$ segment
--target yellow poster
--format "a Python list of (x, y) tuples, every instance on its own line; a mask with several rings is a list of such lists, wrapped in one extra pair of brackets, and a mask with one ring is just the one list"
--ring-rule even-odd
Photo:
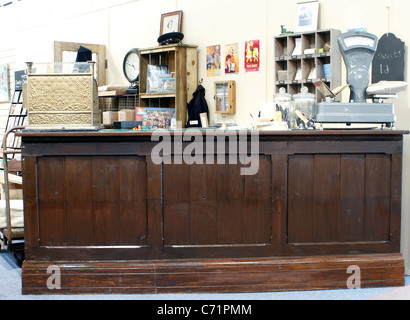
[(239, 43), (232, 43), (234, 44), (229, 44), (225, 45), (225, 74), (238, 74), (239, 72)]
[(208, 46), (207, 49), (206, 58), (206, 62), (207, 76), (209, 77), (216, 76), (220, 76), (221, 72), (221, 46), (219, 45), (216, 45), (212, 46)]

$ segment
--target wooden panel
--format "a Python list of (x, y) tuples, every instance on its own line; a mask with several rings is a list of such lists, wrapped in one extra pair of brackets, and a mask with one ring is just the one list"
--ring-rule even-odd
[(216, 227), (218, 223), (218, 205), (216, 200), (204, 200), (200, 201), (190, 201), (190, 240), (192, 245), (210, 245), (218, 243), (218, 231)]
[[(180, 165), (156, 166), (148, 159), (135, 157), (151, 153), (148, 133), (88, 133), (51, 134), (39, 133), (23, 136), (26, 164), (24, 178), (26, 216), (30, 224), (27, 231), (28, 266), (36, 261), (74, 263), (66, 282), (68, 291), (79, 292), (106, 290), (113, 292), (126, 292), (134, 289), (140, 292), (190, 292), (204, 290), (210, 292), (244, 290), (250, 291), (316, 288), (332, 288), (346, 284), (345, 263), (357, 265), (363, 261), (363, 278), (372, 285), (402, 283), (403, 267), (390, 259), (390, 254), (400, 252), (401, 166), (401, 140), (398, 133), (370, 132), (333, 131), (305, 132), (298, 131), (261, 134), (261, 144), (265, 144), (260, 161), (260, 171), (254, 176), (240, 176), (241, 165)], [(28, 274), (24, 270), (23, 290), (42, 293), (38, 269), (34, 265)], [(117, 264), (97, 265), (86, 261), (119, 260)], [(53, 156), (39, 158), (36, 172), (36, 159), (27, 154), (47, 154)], [(86, 224), (76, 226), (84, 234), (72, 236), (76, 221)], [(363, 255), (352, 260), (342, 260), (352, 253)], [(93, 212), (92, 231), (88, 221), (90, 206)], [(127, 244), (140, 244), (142, 248), (126, 247)], [(99, 248), (100, 245), (121, 246), (117, 248)], [(149, 274), (144, 279), (135, 268)], [(72, 244), (83, 246), (85, 247), (67, 247)], [(85, 200), (91, 196), (91, 205)], [(92, 241), (86, 238), (92, 234)]]
[(190, 166), (190, 226), (191, 232), (190, 236), (192, 245), (218, 244), (218, 236), (217, 227), (218, 215), (217, 192), (218, 176), (217, 178), (218, 170), (216, 164), (202, 165), (197, 165), (195, 164)]
[(361, 273), (361, 288), (400, 286), (404, 286), (404, 264), (403, 257), (399, 254), (385, 255), (344, 256), (322, 257), (315, 256), (307, 257), (232, 259), (184, 260), (162, 261), (100, 262), (66, 263), (61, 267), (62, 279), (62, 285), (60, 290), (49, 290), (46, 285), (48, 277), (47, 268), (51, 265), (59, 263), (53, 262), (44, 263), (31, 261), (24, 262), (22, 273), (22, 291), (24, 295), (29, 294), (132, 293), (179, 293), (202, 292), (216, 293), (229, 292), (257, 292), (299, 290), (338, 289), (347, 289), (347, 280), (351, 275), (346, 272), (351, 265), (359, 266)]
[(119, 173), (120, 179), (120, 209), (119, 211), (121, 223), (121, 245), (145, 245), (147, 237), (147, 211), (146, 207), (147, 199), (147, 179), (146, 162), (145, 158), (139, 157), (120, 157), (120, 169)]
[[(240, 176), (241, 164), (229, 164), (229, 159), (225, 158), (227, 164), (201, 165), (164, 165), (164, 230), (165, 244), (215, 245), (220, 244), (262, 244), (270, 243), (271, 231), (271, 212), (272, 208), (271, 191), (271, 164), (270, 157), (260, 157), (259, 172), (253, 176)], [(186, 231), (192, 229), (191, 233)]]
[(313, 226), (313, 242), (334, 242), (338, 241), (339, 235), (339, 183), (340, 161), (340, 155), (316, 155), (314, 158), (314, 179), (312, 187), (314, 191)]
[(392, 168), (391, 179), (391, 231), (391, 241), (400, 241), (401, 235), (401, 217), (402, 195), (402, 155), (392, 155), (392, 160), (391, 164)]
[(219, 200), (218, 203), (218, 222), (217, 226), (218, 238), (218, 244), (239, 244), (243, 243), (243, 239), (242, 235), (244, 226), (244, 218), (243, 220), (244, 212), (244, 207), (241, 201), (233, 200)]
[(267, 156), (259, 156), (259, 169), (257, 173), (258, 174), (245, 176), (245, 184), (244, 188), (245, 194), (244, 212), (243, 217), (243, 243), (248, 244), (267, 244), (271, 242), (272, 206), (272, 190), (271, 186), (272, 182), (272, 167), (271, 158)]
[(92, 244), (94, 236), (93, 237), (94, 228), (93, 217), (92, 190), (91, 186), (92, 176), (92, 162), (91, 157), (67, 157), (65, 160), (65, 170), (66, 192), (65, 196), (67, 213), (67, 245), (71, 245), (75, 246)]
[(187, 164), (183, 163), (179, 164), (163, 165), (163, 178), (164, 216), (163, 220), (164, 226), (164, 245), (177, 245), (190, 244), (189, 218), (190, 176), (190, 168)]
[(287, 209), (288, 203), (287, 198), (288, 160), (288, 156), (279, 156), (275, 155), (271, 157), (272, 165), (272, 244), (285, 244), (287, 241)]
[(214, 201), (217, 199), (218, 171), (217, 164), (204, 164), (202, 165), (194, 164), (190, 166), (190, 184), (189, 191), (191, 201)]
[[(192, 97), (188, 97), (187, 92), (187, 79), (186, 52), (186, 48), (177, 48), (175, 52), (175, 56), (176, 80), (176, 93), (175, 91), (176, 97), (176, 120), (182, 122), (184, 128), (187, 121), (187, 102), (189, 102)], [(171, 52), (170, 53), (170, 57), (172, 57)]]
[[(180, 164), (176, 164), (164, 165), (163, 174), (163, 185), (164, 199), (167, 201), (189, 201), (190, 197), (190, 166), (185, 163)], [(174, 160), (171, 161), (174, 162)]]
[(244, 205), (243, 224), (242, 236), (244, 244), (271, 244), (272, 207), (272, 200), (251, 200), (253, 201), (247, 200)]
[(155, 165), (150, 157), (146, 157), (147, 173), (147, 220), (148, 236), (147, 243), (151, 245), (162, 245), (163, 243), (162, 236), (163, 238), (162, 219), (163, 221), (162, 212), (162, 204), (161, 200), (162, 184), (162, 165)]
[(121, 244), (121, 225), (119, 211), (120, 187), (119, 162), (119, 157), (110, 157), (93, 157), (93, 172), (92, 176), (94, 217), (94, 225), (99, 227), (94, 231), (94, 245), (110, 245)]
[(218, 243), (223, 244), (234, 244), (243, 243), (242, 235), (244, 219), (244, 193), (245, 181), (244, 176), (240, 176), (240, 166), (237, 164), (229, 164), (229, 158), (225, 157), (225, 164), (218, 165), (218, 183), (217, 187), (218, 207)]
[(65, 181), (64, 158), (57, 158), (39, 158), (37, 167), (38, 171), (38, 194), (40, 242), (40, 246), (49, 246), (66, 245), (66, 229), (65, 204)]
[(341, 160), (340, 202), (340, 241), (344, 241), (348, 242), (355, 241), (364, 241), (365, 205), (365, 155), (342, 155)]
[(198, 76), (198, 52), (197, 48), (187, 48), (186, 51), (187, 52), (186, 57), (186, 64), (187, 72), (186, 70), (187, 78), (187, 101), (191, 101), (190, 100), (198, 85), (198, 80), (197, 82)]
[(367, 155), (366, 164), (366, 195), (365, 232), (365, 239), (369, 241), (388, 241), (390, 233), (390, 223), (391, 201), (390, 197), (391, 181), (391, 155)]
[(39, 220), (38, 222), (37, 183), (37, 178), (36, 173), (37, 171), (36, 158), (30, 157), (24, 157), (22, 164), (24, 175), (23, 184), (24, 206), (25, 235), (26, 249), (26, 258), (30, 258), (31, 248), (34, 247), (38, 247), (39, 243), (38, 242), (39, 236), (38, 232), (39, 230), (38, 226)]
[(190, 232), (189, 201), (166, 201), (164, 204), (164, 245), (190, 245)]
[(218, 200), (239, 200), (243, 199), (244, 191), (245, 176), (240, 176), (240, 170), (241, 166), (238, 164), (229, 164), (229, 159), (227, 156), (225, 159), (225, 164), (218, 165), (218, 177), (217, 194)]
[(311, 155), (302, 155), (298, 156), (289, 156), (289, 165), (288, 198), (288, 240), (290, 243), (309, 242), (313, 242), (313, 210), (314, 202), (313, 173), (314, 157)]

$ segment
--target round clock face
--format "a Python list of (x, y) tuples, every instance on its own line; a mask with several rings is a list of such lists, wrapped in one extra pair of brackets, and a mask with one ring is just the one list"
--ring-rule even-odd
[(132, 83), (133, 82), (137, 81), (139, 76), (139, 54), (138, 49), (131, 49), (126, 55), (124, 59), (123, 68), (124, 74), (128, 81)]

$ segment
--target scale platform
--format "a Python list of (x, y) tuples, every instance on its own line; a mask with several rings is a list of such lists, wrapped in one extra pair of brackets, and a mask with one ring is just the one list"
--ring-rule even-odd
[(351, 124), (355, 123), (366, 124), (364, 123), (373, 124), (386, 124), (387, 127), (392, 127), (396, 121), (396, 117), (394, 113), (394, 105), (391, 103), (377, 103), (355, 102), (346, 103), (340, 102), (324, 102), (316, 104), (316, 114), (314, 119), (316, 123), (336, 123)]

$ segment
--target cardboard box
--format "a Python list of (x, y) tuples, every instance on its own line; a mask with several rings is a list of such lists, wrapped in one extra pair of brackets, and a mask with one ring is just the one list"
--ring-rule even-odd
[(125, 110), (120, 110), (118, 113), (118, 121), (134, 121), (135, 119), (135, 110), (133, 109), (123, 109)]
[(118, 121), (118, 111), (107, 111), (103, 112), (103, 124), (108, 126), (112, 125), (114, 121)]

